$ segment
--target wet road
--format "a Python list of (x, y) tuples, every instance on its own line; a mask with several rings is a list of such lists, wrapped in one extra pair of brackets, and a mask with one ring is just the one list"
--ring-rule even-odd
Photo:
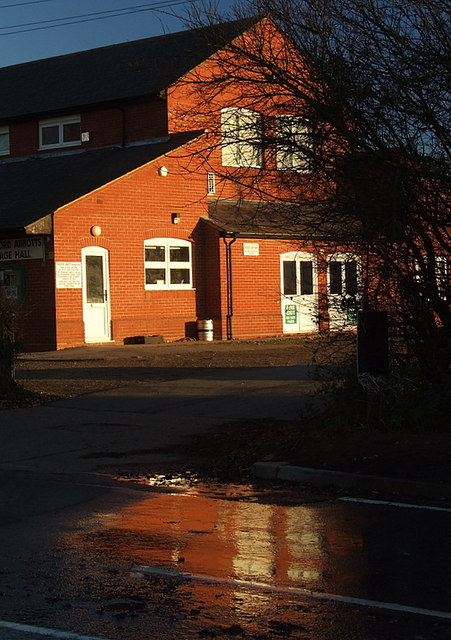
[[(25, 497), (27, 487), (61, 483), (61, 492), (74, 492), (73, 505), (47, 514), (30, 507), (20, 520), (12, 517), (0, 527), (2, 558), (0, 569), (0, 640), (47, 638), (130, 640), (180, 640), (194, 638), (248, 638), (254, 640), (292, 638), (319, 640), (392, 640), (446, 640), (451, 634), (449, 543), (451, 536), (451, 512), (445, 508), (429, 508), (425, 505), (387, 504), (373, 495), (369, 502), (309, 491), (281, 489), (258, 492), (249, 487), (230, 486), (208, 487), (194, 482), (157, 487), (151, 482), (137, 486), (125, 482), (116, 488), (100, 477), (62, 478), (16, 473), (15, 481)], [(76, 506), (80, 485), (89, 502)]]

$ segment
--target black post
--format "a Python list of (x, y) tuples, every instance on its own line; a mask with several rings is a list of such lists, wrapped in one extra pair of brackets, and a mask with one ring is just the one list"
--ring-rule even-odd
[(389, 369), (388, 325), (387, 314), (385, 311), (366, 311), (358, 313), (357, 339), (357, 358), (358, 374), (368, 373), (374, 375), (384, 375), (388, 373)]

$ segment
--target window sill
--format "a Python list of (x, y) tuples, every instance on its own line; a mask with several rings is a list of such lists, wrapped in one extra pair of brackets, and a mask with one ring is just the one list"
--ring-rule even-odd
[(237, 168), (244, 169), (262, 169), (263, 165), (249, 165), (229, 164), (222, 164), (223, 167)]
[(172, 291), (176, 290), (183, 291), (181, 290), (187, 291), (191, 291), (195, 290), (195, 288), (191, 286), (186, 285), (176, 286), (177, 285), (169, 286), (156, 286), (158, 285), (152, 286), (146, 285), (145, 287), (145, 291)]
[(53, 145), (40, 146), (38, 151), (43, 151), (61, 149), (76, 147), (81, 147), (82, 144), (80, 140), (76, 142), (63, 144)]
[(280, 167), (276, 167), (276, 170), (279, 171), (304, 174), (313, 174), (313, 170), (311, 169), (300, 169), (296, 168)]

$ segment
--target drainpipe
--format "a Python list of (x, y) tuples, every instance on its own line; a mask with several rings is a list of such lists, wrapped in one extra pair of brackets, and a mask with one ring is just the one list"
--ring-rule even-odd
[(236, 237), (234, 233), (232, 233), (228, 236), (231, 238), (228, 242), (226, 234), (222, 237), (226, 248), (226, 274), (227, 296), (227, 305), (226, 328), (226, 334), (227, 340), (232, 340), (233, 337), (232, 332), (233, 300), (232, 275), (231, 245), (236, 241)]

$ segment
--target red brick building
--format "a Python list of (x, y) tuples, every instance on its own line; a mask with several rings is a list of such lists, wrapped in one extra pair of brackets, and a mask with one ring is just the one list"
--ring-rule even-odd
[[(321, 322), (344, 320), (334, 297), (355, 290), (358, 265), (324, 246), (321, 255), (297, 230), (276, 222), (275, 187), (267, 185), (265, 202), (243, 186), (247, 180), (266, 180), (273, 172), (297, 170), (302, 159), (265, 153), (254, 139), (232, 140), (230, 122), (259, 124), (264, 116), (293, 118), (293, 114), (257, 113), (240, 97), (240, 86), (224, 89), (209, 103), (198, 106), (189, 79), (210, 76), (225, 45), (255, 28), (266, 29), (270, 38), (283, 39), (269, 21), (244, 21), (157, 37), (0, 69), (2, 93), (0, 100), (0, 289), (19, 304), (19, 341), (25, 350), (42, 350), (113, 341), (119, 343), (137, 336), (161, 335), (166, 341), (195, 336), (201, 320), (212, 320), (215, 339), (254, 337), (318, 331)], [(320, 308), (328, 308), (325, 319), (320, 320)], [(243, 176), (238, 189), (236, 174)], [(208, 160), (203, 152), (209, 146)]]

